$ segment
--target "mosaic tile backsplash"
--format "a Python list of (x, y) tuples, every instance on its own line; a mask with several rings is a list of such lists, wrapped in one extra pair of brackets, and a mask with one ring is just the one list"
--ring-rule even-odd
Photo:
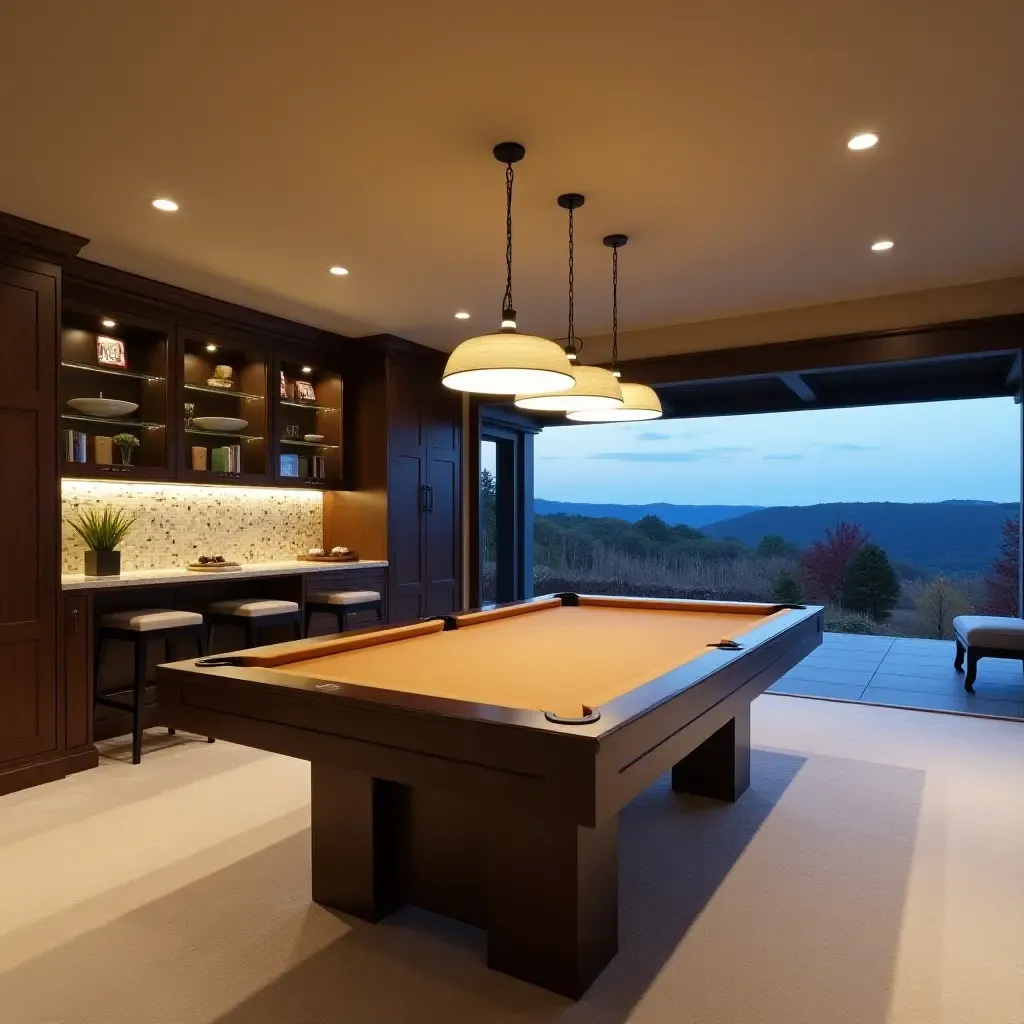
[(65, 520), (90, 508), (98, 510), (107, 505), (141, 515), (120, 546), (123, 570), (181, 567), (203, 554), (222, 554), (226, 559), (242, 563), (286, 560), (323, 542), (323, 507), (320, 493), (292, 490), (135, 483), (126, 484), (73, 480), (62, 481), (62, 573), (82, 573), (85, 544)]

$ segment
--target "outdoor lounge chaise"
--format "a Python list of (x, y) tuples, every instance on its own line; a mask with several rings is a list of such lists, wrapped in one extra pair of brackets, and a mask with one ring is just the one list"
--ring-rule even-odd
[(967, 665), (964, 689), (973, 694), (977, 670), (977, 663), (980, 658), (991, 657), (1018, 660), (1024, 664), (1024, 618), (967, 615), (955, 617), (953, 624), (954, 637), (956, 644), (955, 669), (961, 672), (966, 654)]

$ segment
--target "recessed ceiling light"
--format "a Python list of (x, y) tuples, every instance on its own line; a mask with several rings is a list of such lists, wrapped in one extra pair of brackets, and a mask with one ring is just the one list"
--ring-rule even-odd
[(110, 318), (106, 318), (101, 320), (101, 325), (106, 328), (113, 328), (117, 326), (117, 322)]
[(217, 346), (211, 342), (206, 345), (206, 351), (210, 352), (214, 352), (217, 350)]
[(877, 134), (867, 132), (855, 135), (848, 141), (847, 145), (850, 150), (864, 150), (869, 149), (877, 145), (879, 138)]
[(152, 206), (161, 211), (166, 212), (176, 212), (179, 208), (178, 204), (173, 200), (165, 197), (161, 198), (157, 198), (152, 201)]
[(309, 366), (303, 366), (301, 371), (305, 374), (309, 374), (312, 372), (312, 368)]
[(329, 268), (329, 273), (335, 276), (345, 276), (349, 274), (349, 272), (347, 268), (340, 266), (333, 266)]
[(455, 319), (465, 320), (470, 318), (470, 313), (463, 311), (459, 311), (454, 314)]
[(877, 252), (890, 250), (894, 246), (894, 242), (892, 240), (885, 239), (874, 242), (871, 246), (871, 249)]

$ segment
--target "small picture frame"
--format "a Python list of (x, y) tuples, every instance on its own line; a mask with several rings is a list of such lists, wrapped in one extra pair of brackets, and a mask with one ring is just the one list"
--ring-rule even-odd
[(123, 369), (127, 368), (126, 352), (124, 342), (118, 339), (106, 336), (97, 336), (96, 342), (97, 346), (97, 360), (99, 365), (115, 367)]
[(280, 397), (284, 399), (288, 399), (288, 389), (285, 374), (282, 370), (280, 373)]
[(295, 380), (296, 400), (303, 402), (316, 403), (316, 398), (315, 391), (313, 386), (310, 382)]
[(280, 454), (280, 475), (283, 477), (299, 477), (299, 457), (295, 454)]

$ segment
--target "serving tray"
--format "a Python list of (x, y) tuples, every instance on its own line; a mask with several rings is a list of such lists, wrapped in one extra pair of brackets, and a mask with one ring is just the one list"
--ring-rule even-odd
[(238, 563), (227, 562), (223, 563), (209, 563), (205, 564), (195, 563), (191, 563), (186, 566), (189, 571), (202, 572), (225, 572), (238, 570), (243, 567)]
[(331, 554), (319, 555), (299, 554), (296, 560), (315, 562), (333, 562), (335, 563), (359, 561), (358, 553), (350, 552), (343, 555), (329, 555)]

